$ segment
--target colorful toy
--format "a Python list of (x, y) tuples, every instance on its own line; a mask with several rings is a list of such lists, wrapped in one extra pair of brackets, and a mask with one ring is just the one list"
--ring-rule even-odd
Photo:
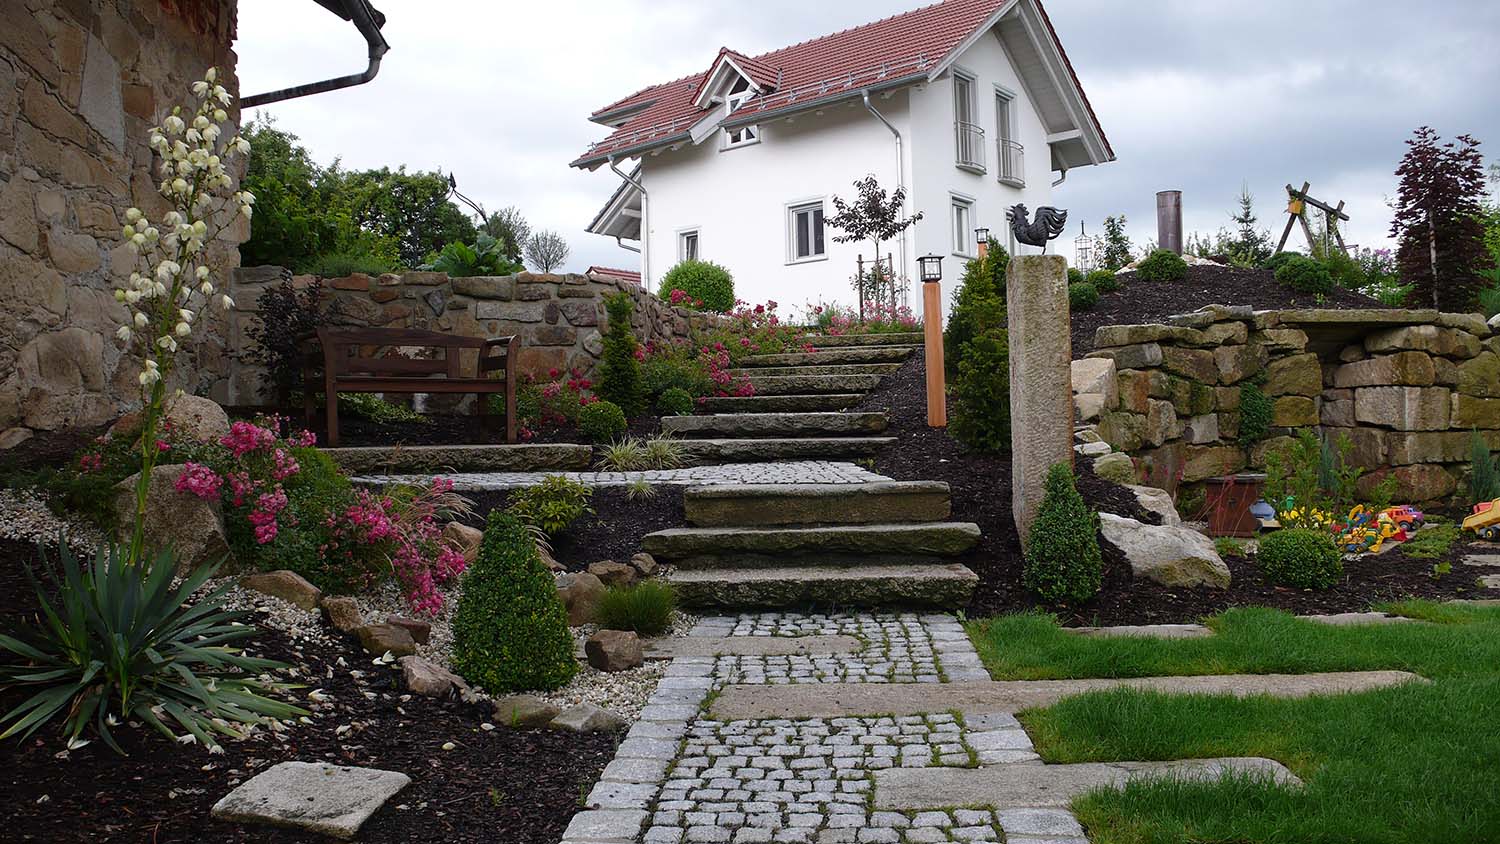
[(1406, 506), (1389, 508), (1376, 514), (1361, 504), (1351, 510), (1342, 526), (1334, 526), (1335, 542), (1345, 553), (1378, 553), (1386, 542), (1404, 542), (1408, 537), (1408, 531), (1416, 529), (1412, 525), (1419, 527), (1423, 519), (1421, 512)]
[(1500, 542), (1500, 498), (1493, 501), (1475, 505), (1472, 514), (1463, 521), (1462, 526), (1464, 530), (1474, 531), (1481, 539), (1494, 542)]
[(1425, 522), (1425, 513), (1409, 505), (1400, 505), (1389, 508), (1381, 512), (1383, 516), (1387, 516), (1400, 526), (1401, 530), (1409, 533), (1421, 528)]

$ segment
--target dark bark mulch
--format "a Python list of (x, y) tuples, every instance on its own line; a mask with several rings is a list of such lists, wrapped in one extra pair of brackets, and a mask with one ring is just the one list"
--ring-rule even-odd
[[(892, 419), (888, 434), (899, 439), (875, 458), (875, 471), (901, 480), (945, 480), (952, 488), (953, 520), (977, 522), (984, 536), (979, 546), (962, 559), (981, 579), (967, 612), (979, 616), (1041, 608), (1056, 612), (1065, 624), (1104, 625), (1190, 622), (1232, 606), (1269, 606), (1299, 613), (1325, 613), (1368, 610), (1374, 602), (1410, 597), (1438, 599), (1485, 596), (1475, 588), (1474, 570), (1458, 563), (1465, 555), (1463, 543), (1456, 543), (1447, 558), (1453, 569), (1448, 575), (1434, 576), (1432, 566), (1442, 560), (1408, 559), (1400, 549), (1348, 563), (1344, 580), (1329, 590), (1315, 592), (1278, 587), (1265, 583), (1252, 561), (1240, 556), (1225, 559), (1234, 579), (1229, 590), (1166, 587), (1134, 578), (1122, 554), (1103, 541), (1105, 579), (1100, 594), (1079, 608), (1044, 607), (1021, 586), (1022, 553), (1011, 513), (1011, 467), (1009, 457), (969, 453), (946, 431), (926, 426), (924, 358), (920, 351), (861, 403), (860, 410), (888, 410)], [(1077, 460), (1078, 487), (1087, 504), (1097, 510), (1150, 522), (1127, 489), (1093, 476), (1088, 460)]]
[(47, 467), (57, 468), (69, 463), (74, 455), (88, 446), (108, 429), (108, 424), (90, 427), (38, 432), (15, 447), (0, 451), (0, 480), (14, 472), (24, 472)]
[[(441, 412), (423, 414), (423, 421), (377, 422), (348, 414), (340, 415), (340, 447), (359, 447), (502, 444), (506, 441), (503, 419)], [(560, 443), (589, 444), (589, 440), (570, 424), (564, 426), (546, 427), (523, 442), (556, 444)], [(660, 430), (660, 417), (647, 415), (630, 421), (625, 435), (636, 437), (654, 437)], [(250, 418), (261, 412), (267, 412), (267, 408), (238, 407), (227, 409), (234, 418)], [(305, 417), (299, 409), (278, 411), (290, 418), (294, 429), (305, 426)], [(321, 444), (326, 443), (326, 427), (320, 412), (312, 428)]]
[[(592, 500), (593, 513), (587, 513), (552, 541), (554, 557), (571, 571), (583, 570), (588, 564), (603, 560), (625, 562), (640, 550), (641, 538), (650, 532), (684, 526), (683, 488), (676, 486), (657, 486), (653, 497), (630, 500), (624, 487), (596, 487)], [(475, 504), (475, 526), (482, 526), (483, 520), (492, 509), (504, 509), (510, 496), (508, 492), (465, 493)]]
[(1075, 359), (1093, 350), (1096, 329), (1103, 325), (1156, 323), (1170, 315), (1189, 312), (1210, 304), (1250, 305), (1257, 309), (1322, 308), (1383, 308), (1378, 301), (1348, 290), (1336, 289), (1319, 303), (1314, 295), (1296, 292), (1280, 286), (1270, 271), (1213, 266), (1192, 266), (1184, 279), (1174, 282), (1147, 282), (1138, 280), (1133, 273), (1121, 276), (1124, 286), (1118, 291), (1101, 295), (1095, 307), (1088, 311), (1075, 311), (1072, 315), (1072, 346)]
[[(509, 841), (545, 844), (556, 841), (614, 752), (619, 735), (582, 735), (537, 730), (479, 729), (490, 713), (488, 707), (416, 697), (402, 703), (398, 672), (370, 665), (355, 642), (335, 647), (293, 640), (267, 628), (249, 646), (255, 653), (306, 667), (304, 682), (331, 695), (337, 707), (275, 738), (226, 743), (224, 755), (210, 755), (197, 745), (175, 745), (149, 729), (116, 728), (116, 735), (130, 755), (121, 757), (98, 741), (58, 758), (62, 745), (47, 728), (24, 743), (11, 739), (0, 743), (0, 811), (7, 819), (0, 840), (48, 842), (254, 842), (258, 844), (322, 844), (330, 839), (266, 827), (228, 824), (209, 819), (210, 806), (240, 782), (280, 761), (319, 761), (401, 771), (413, 781), (365, 824), (359, 841), (375, 844), (421, 841), (484, 842)], [(31, 590), (20, 571), (20, 561), (35, 559), (33, 545), (0, 539), (0, 626), (11, 631), (18, 616), (34, 613)], [(23, 698), (12, 693), (0, 697), (0, 708), (11, 708)], [(367, 726), (337, 737), (336, 727), (359, 722)], [(355, 680), (350, 669), (365, 671), (364, 680)], [(458, 746), (450, 752), (441, 749), (449, 740)]]

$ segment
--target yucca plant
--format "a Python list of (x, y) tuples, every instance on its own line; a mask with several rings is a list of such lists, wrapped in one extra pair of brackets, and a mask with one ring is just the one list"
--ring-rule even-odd
[[(244, 727), (306, 714), (304, 710), (267, 696), (297, 687), (260, 678), (267, 673), (287, 667), (280, 662), (246, 656), (228, 644), (254, 636), (257, 628), (241, 623), (247, 613), (222, 609), (228, 583), (197, 599), (193, 594), (216, 573), (218, 565), (201, 567), (174, 585), (175, 558), (168, 551), (131, 565), (123, 547), (101, 548), (91, 566), (83, 566), (62, 543), (61, 578), (49, 571), (48, 577), (58, 594), (56, 606), (31, 568), (26, 571), (37, 593), (42, 616), (18, 638), (0, 634), (0, 649), (21, 661), (0, 666), (0, 690), (36, 689), (35, 693), (0, 719), (1, 739), (17, 734), (24, 739), (58, 716), (70, 749), (89, 743), (83, 734), (91, 728), (115, 751), (125, 753), (109, 730), (126, 718), (148, 723), (170, 739), (199, 742), (212, 751), (219, 749), (214, 733), (239, 737)], [(169, 721), (187, 732), (180, 738)]]

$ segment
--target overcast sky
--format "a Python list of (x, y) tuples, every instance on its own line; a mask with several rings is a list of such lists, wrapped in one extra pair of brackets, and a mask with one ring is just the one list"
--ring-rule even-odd
[[(1154, 194), (1163, 189), (1183, 189), (1187, 230), (1211, 231), (1226, 224), (1242, 182), (1249, 182), (1264, 227), (1281, 231), (1286, 183), (1311, 181), (1315, 197), (1348, 202), (1350, 243), (1385, 246), (1395, 169), (1412, 129), (1428, 123), (1446, 137), (1468, 132), (1486, 142), (1487, 163), (1499, 154), (1500, 4), (1492, 0), (1450, 0), (1421, 4), (1391, 0), (1263, 0), (1252, 4), (1195, 0), (1050, 0), (1045, 4), (1119, 158), (1112, 164), (1073, 171), (1054, 199), (1095, 232), (1106, 214), (1125, 213), (1137, 244), (1155, 237)], [(919, 6), (920, 0), (567, 0), (501, 3), (494, 0), (373, 0), (388, 19), (384, 32), (392, 47), (376, 80), (366, 86), (275, 105), (267, 109), (323, 163), (339, 157), (350, 168), (404, 165), (455, 172), (460, 190), (490, 209), (518, 205), (535, 227), (559, 230), (574, 248), (567, 268), (580, 271), (591, 264), (635, 266), (636, 256), (583, 229), (617, 184), (611, 173), (571, 170), (566, 164), (607, 131), (587, 121), (589, 112), (642, 87), (706, 69), (722, 44), (752, 55)], [(247, 0), (241, 3), (237, 49), (242, 92), (249, 94), (357, 71), (364, 66), (364, 45), (354, 28), (308, 0)]]

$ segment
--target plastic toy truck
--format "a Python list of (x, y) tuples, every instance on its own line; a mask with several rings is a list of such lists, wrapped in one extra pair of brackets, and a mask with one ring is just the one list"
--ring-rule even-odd
[(1416, 508), (1408, 505), (1391, 506), (1380, 514), (1387, 517), (1398, 526), (1404, 532), (1410, 533), (1422, 527), (1425, 521), (1425, 514)]
[(1479, 538), (1487, 541), (1500, 542), (1500, 498), (1493, 501), (1475, 505), (1472, 514), (1465, 519), (1462, 524), (1462, 529), (1475, 532)]

